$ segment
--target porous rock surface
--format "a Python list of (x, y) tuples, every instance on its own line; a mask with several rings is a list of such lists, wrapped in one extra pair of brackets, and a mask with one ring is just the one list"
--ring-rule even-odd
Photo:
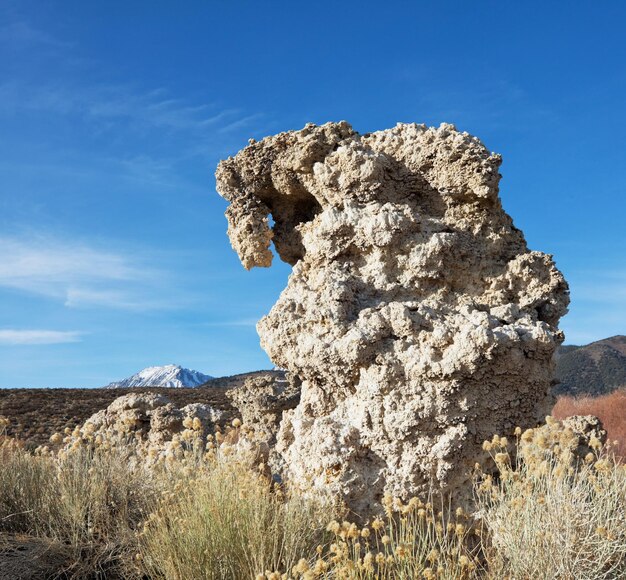
[(573, 435), (573, 441), (572, 450), (575, 456), (579, 458), (585, 458), (586, 455), (594, 451), (591, 442), (595, 439), (601, 448), (607, 443), (608, 434), (601, 421), (598, 417), (591, 415), (575, 415), (563, 419), (561, 422), (563, 429), (571, 431)]
[(217, 190), (227, 201), (228, 235), (245, 268), (271, 266), (273, 245), (280, 258), (294, 267), (288, 283), (274, 307), (257, 325), (262, 345), (276, 366), (287, 369), (302, 392), (297, 408), (284, 412), (276, 446), (284, 461), (284, 475), (293, 486), (305, 492), (329, 493), (360, 514), (375, 510), (385, 492), (404, 498), (427, 493), (431, 484), (444, 493), (464, 491), (483, 440), (519, 425), (535, 424), (551, 409), (552, 354), (564, 337), (556, 326), (569, 305), (568, 286), (549, 255), (528, 249), (523, 234), (503, 210), (498, 194), (500, 155), (490, 153), (479, 140), (446, 123), (437, 128), (402, 123), (389, 130), (360, 135), (345, 121), (278, 134), (254, 143), (217, 166)]
[(223, 411), (206, 404), (194, 403), (178, 408), (163, 395), (151, 393), (131, 393), (115, 399), (107, 408), (92, 415), (82, 426), (75, 429), (74, 433), (67, 437), (65, 443), (70, 446), (77, 441), (91, 441), (106, 445), (123, 443), (133, 445), (138, 456), (145, 456), (149, 463), (176, 456), (184, 449), (199, 443), (204, 446), (208, 435), (212, 435), (217, 427), (223, 425), (225, 416)]
[(276, 471), (282, 471), (282, 457), (276, 453), (276, 443), (277, 435), (284, 412), (294, 409), (300, 401), (300, 389), (287, 379), (279, 378), (273, 374), (266, 374), (248, 378), (241, 386), (231, 389), (226, 393), (233, 405), (240, 412), (243, 423), (254, 430), (254, 439), (267, 453), (269, 465)]

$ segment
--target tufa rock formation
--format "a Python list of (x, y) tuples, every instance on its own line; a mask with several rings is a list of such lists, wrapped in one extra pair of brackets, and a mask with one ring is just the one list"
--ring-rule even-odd
[(247, 379), (242, 386), (229, 390), (226, 394), (233, 404), (239, 411), (244, 424), (252, 426), (259, 438), (265, 440), (270, 446), (276, 443), (276, 437), (283, 412), (295, 408), (300, 401), (300, 392), (287, 381), (270, 374), (262, 374)]
[(257, 325), (262, 345), (275, 364), (288, 370), (295, 387), (302, 387), (299, 406), (284, 413), (276, 443), (289, 483), (304, 492), (330, 493), (361, 515), (376, 510), (385, 492), (404, 498), (426, 494), (431, 485), (445, 494), (464, 490), (484, 439), (519, 425), (535, 424), (551, 409), (552, 354), (564, 337), (556, 327), (568, 304), (568, 286), (550, 256), (528, 249), (522, 233), (503, 210), (498, 195), (500, 156), (489, 152), (479, 140), (445, 123), (438, 128), (402, 123), (391, 129), (360, 136), (344, 121), (283, 133), (255, 142), (217, 166), (217, 190), (227, 201), (228, 235), (245, 268), (271, 266), (273, 245), (280, 258), (294, 267), (288, 283), (275, 305)]
[[(92, 415), (81, 427), (77, 427), (62, 440), (68, 449), (80, 443), (93, 443), (106, 446), (125, 445), (132, 445), (137, 456), (146, 459), (148, 464), (181, 456), (185, 450), (197, 447), (203, 450), (208, 438), (222, 427), (225, 421), (225, 412), (206, 404), (192, 403), (178, 409), (167, 397), (154, 393), (131, 393), (115, 399), (107, 408)], [(51, 443), (61, 443), (61, 435), (51, 437)]]
[(225, 393), (240, 413), (243, 424), (254, 430), (254, 439), (267, 456), (270, 467), (276, 472), (282, 471), (282, 458), (276, 451), (276, 443), (277, 435), (284, 412), (294, 409), (300, 401), (300, 390), (291, 383), (274, 373), (267, 373), (248, 378), (241, 386), (231, 389)]

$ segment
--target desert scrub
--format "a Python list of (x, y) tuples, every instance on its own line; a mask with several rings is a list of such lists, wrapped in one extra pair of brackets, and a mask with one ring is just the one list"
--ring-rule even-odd
[(618, 579), (626, 576), (626, 472), (624, 466), (614, 461), (610, 451), (591, 435), (590, 450), (583, 458), (576, 454), (580, 440), (573, 432), (548, 416), (544, 427), (522, 431), (517, 428), (514, 444), (498, 436), (483, 445), (495, 462), (496, 476), (482, 475), (477, 483), (477, 501), (480, 515), (489, 533), (491, 544), (489, 555), (489, 573), (493, 578)]
[(135, 553), (136, 529), (156, 504), (159, 489), (154, 479), (147, 477), (140, 467), (129, 460), (130, 450), (113, 448), (102, 450), (94, 446), (78, 445), (55, 454), (45, 449), (31, 454), (13, 440), (7, 439), (0, 447), (0, 532), (25, 534), (58, 541), (71, 548), (75, 564), (72, 569), (66, 571), (72, 578), (91, 577), (96, 570), (119, 573), (130, 553)]
[(220, 579), (297, 580), (323, 579), (384, 580), (401, 579), (540, 578), (623, 578), (626, 574), (626, 472), (597, 437), (584, 439), (550, 418), (544, 427), (514, 433), (509, 439), (497, 436), (483, 445), (491, 464), (476, 472), (477, 512), (470, 514), (430, 501), (383, 498), (381, 515), (362, 525), (342, 520), (333, 508), (305, 499), (272, 482), (254, 438), (238, 421), (205, 442), (192, 419), (171, 445), (153, 456), (151, 448), (123, 433), (107, 438), (87, 427), (52, 437), (50, 448), (31, 453), (14, 440), (0, 438), (0, 534), (27, 534), (60, 542), (71, 551), (74, 563), (66, 574), (74, 579), (95, 577), (188, 580)]
[(273, 488), (269, 479), (234, 461), (213, 461), (195, 466), (186, 479), (164, 494), (158, 507), (146, 523), (140, 537), (140, 551), (138, 558), (149, 577), (172, 580), (237, 579), (255, 578), (260, 571), (292, 568), (301, 558), (315, 553), (315, 547), (321, 542), (330, 508), (296, 496), (285, 495), (280, 489)]
[[(317, 557), (313, 559), (302, 559), (283, 577), (311, 580), (317, 578), (361, 580), (465, 579), (478, 578), (482, 569), (477, 556), (480, 551), (480, 540), (466, 513), (460, 508), (455, 511), (449, 509), (435, 510), (431, 502), (425, 503), (414, 497), (406, 503), (386, 495), (383, 500), (384, 516), (377, 517), (362, 527), (348, 521), (332, 521), (326, 528), (334, 536), (329, 545), (317, 547)], [(258, 580), (271, 580), (277, 576), (268, 573), (257, 576)]]

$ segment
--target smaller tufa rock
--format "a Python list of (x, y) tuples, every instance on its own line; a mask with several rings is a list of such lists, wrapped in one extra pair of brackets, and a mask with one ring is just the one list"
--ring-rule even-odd
[(205, 404), (197, 403), (189, 404), (179, 410), (170, 402), (150, 412), (150, 422), (149, 439), (151, 443), (160, 444), (171, 440), (173, 434), (182, 433), (186, 428), (185, 424), (189, 421), (193, 422), (197, 418), (200, 424), (196, 423), (196, 430), (205, 438), (209, 433), (213, 433), (215, 425), (223, 423), (224, 417), (224, 412)]
[(241, 414), (243, 424), (254, 431), (254, 440), (267, 455), (267, 460), (271, 470), (278, 475), (282, 470), (282, 461), (275, 448), (277, 435), (283, 416), (283, 412), (294, 409), (300, 401), (300, 390), (299, 385), (295, 379), (289, 376), (285, 379), (278, 378), (274, 375), (269, 374), (248, 378), (243, 385), (227, 392), (228, 397)]
[(599, 418), (590, 415), (584, 416), (575, 415), (558, 421), (550, 416), (546, 417), (546, 423), (534, 429), (530, 429), (521, 437), (519, 451), (524, 460), (528, 461), (534, 458), (540, 461), (544, 459), (547, 453), (552, 453), (556, 447), (560, 448), (561, 460), (565, 460), (572, 465), (587, 458), (588, 454), (598, 455), (607, 440), (607, 434)]
[(576, 456), (583, 458), (589, 453), (593, 451), (592, 441), (596, 440), (600, 445), (604, 446), (607, 440), (607, 433), (601, 421), (598, 417), (591, 415), (575, 415), (562, 420), (563, 429), (570, 429), (578, 439), (578, 446), (573, 450)]
[(139, 456), (144, 455), (152, 461), (172, 455), (196, 443), (206, 444), (207, 439), (225, 419), (225, 413), (206, 404), (194, 403), (178, 409), (167, 397), (152, 393), (131, 393), (115, 399), (107, 408), (96, 413), (86, 421), (82, 428), (77, 429), (70, 438), (69, 445), (77, 441), (101, 441), (106, 445), (120, 442), (134, 445)]
[(244, 424), (254, 429), (257, 436), (271, 446), (275, 445), (278, 430), (283, 412), (295, 408), (300, 401), (300, 390), (293, 382), (286, 379), (279, 379), (272, 375), (269, 374), (248, 378), (242, 386), (232, 389), (226, 393), (235, 407), (239, 410)]

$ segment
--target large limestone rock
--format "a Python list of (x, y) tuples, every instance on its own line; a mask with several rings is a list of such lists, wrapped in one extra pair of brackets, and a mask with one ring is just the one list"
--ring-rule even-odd
[(227, 211), (229, 237), (245, 268), (271, 265), (271, 243), (282, 260), (294, 266), (288, 284), (269, 314), (257, 326), (262, 345), (276, 365), (288, 370), (302, 389), (300, 405), (284, 413), (277, 444), (289, 483), (303, 491), (328, 492), (361, 514), (376, 509), (384, 492), (403, 497), (426, 494), (431, 484), (444, 493), (463, 492), (483, 441), (493, 434), (538, 422), (551, 408), (552, 353), (564, 337), (556, 327), (568, 304), (568, 287), (550, 256), (528, 249), (523, 235), (502, 208), (498, 194), (500, 155), (490, 153), (478, 139), (445, 124), (435, 129), (413, 123), (366, 135), (357, 134), (345, 121), (284, 133), (255, 142), (218, 165), (217, 189), (230, 204)]

